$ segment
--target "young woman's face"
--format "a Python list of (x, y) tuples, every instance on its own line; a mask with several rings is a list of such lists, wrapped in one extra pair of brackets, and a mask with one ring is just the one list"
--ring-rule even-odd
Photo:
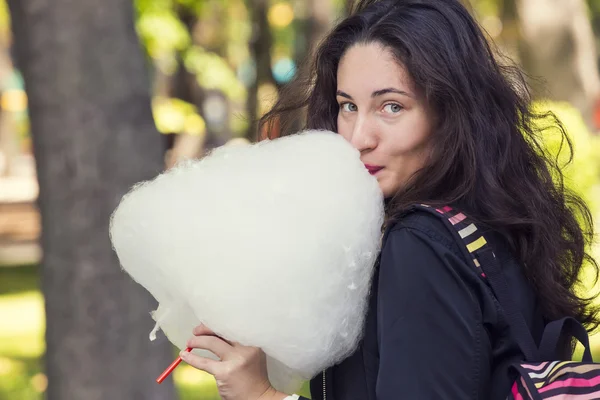
[(337, 101), (340, 107), (337, 120), (338, 132), (356, 148), (361, 152), (361, 160), (369, 170), (377, 179), (385, 197), (390, 197), (404, 186), (413, 173), (423, 167), (428, 157), (429, 142), (433, 123), (422, 100), (416, 94), (407, 71), (394, 60), (392, 53), (380, 44), (358, 44), (350, 48), (340, 61), (337, 73)]

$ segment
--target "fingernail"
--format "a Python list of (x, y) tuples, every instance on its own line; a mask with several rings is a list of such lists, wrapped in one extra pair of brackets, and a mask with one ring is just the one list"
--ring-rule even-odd
[(188, 352), (186, 351), (181, 351), (179, 354), (180, 358), (184, 359), (188, 356)]

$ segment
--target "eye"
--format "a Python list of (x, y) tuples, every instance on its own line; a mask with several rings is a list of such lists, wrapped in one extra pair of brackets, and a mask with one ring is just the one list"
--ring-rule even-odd
[(402, 106), (396, 103), (388, 103), (383, 107), (384, 112), (389, 113), (395, 114), (400, 112), (403, 108)]
[(348, 112), (353, 112), (357, 111), (357, 108), (355, 104), (348, 102), (347, 102), (340, 104), (341, 111)]

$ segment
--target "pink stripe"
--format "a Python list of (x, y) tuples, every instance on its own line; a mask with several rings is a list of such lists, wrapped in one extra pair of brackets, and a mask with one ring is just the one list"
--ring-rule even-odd
[(539, 364), (521, 364), (521, 366), (529, 371), (539, 371), (545, 368), (548, 364), (548, 362), (543, 362)]
[(579, 378), (571, 378), (564, 380), (555, 382), (538, 390), (541, 393), (551, 390), (568, 386), (573, 387), (592, 387), (600, 384), (600, 375), (591, 379)]
[(449, 206), (446, 206), (441, 209), (445, 212), (448, 212), (452, 210), (453, 209)]
[(522, 395), (518, 392), (518, 386), (517, 382), (515, 382), (512, 387), (512, 394), (514, 398), (514, 400), (523, 400), (523, 399)]
[(462, 213), (460, 213), (450, 218), (449, 221), (454, 225), (460, 222), (466, 218), (466, 216)]
[(550, 397), (546, 397), (545, 400), (598, 400), (600, 395), (600, 393), (596, 391), (594, 393), (584, 394), (570, 394), (572, 395), (559, 394)]

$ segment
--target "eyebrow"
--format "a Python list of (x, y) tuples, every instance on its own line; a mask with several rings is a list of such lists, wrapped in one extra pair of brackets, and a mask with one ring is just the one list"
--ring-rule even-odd
[[(371, 95), (372, 99), (373, 98), (389, 93), (394, 93), (406, 96), (412, 98), (413, 96), (406, 92), (398, 89), (393, 88), (389, 87), (391, 88), (387, 88), (374, 91)], [(348, 94), (340, 90), (337, 90), (336, 95), (347, 98), (351, 100), (353, 100), (353, 98)]]

